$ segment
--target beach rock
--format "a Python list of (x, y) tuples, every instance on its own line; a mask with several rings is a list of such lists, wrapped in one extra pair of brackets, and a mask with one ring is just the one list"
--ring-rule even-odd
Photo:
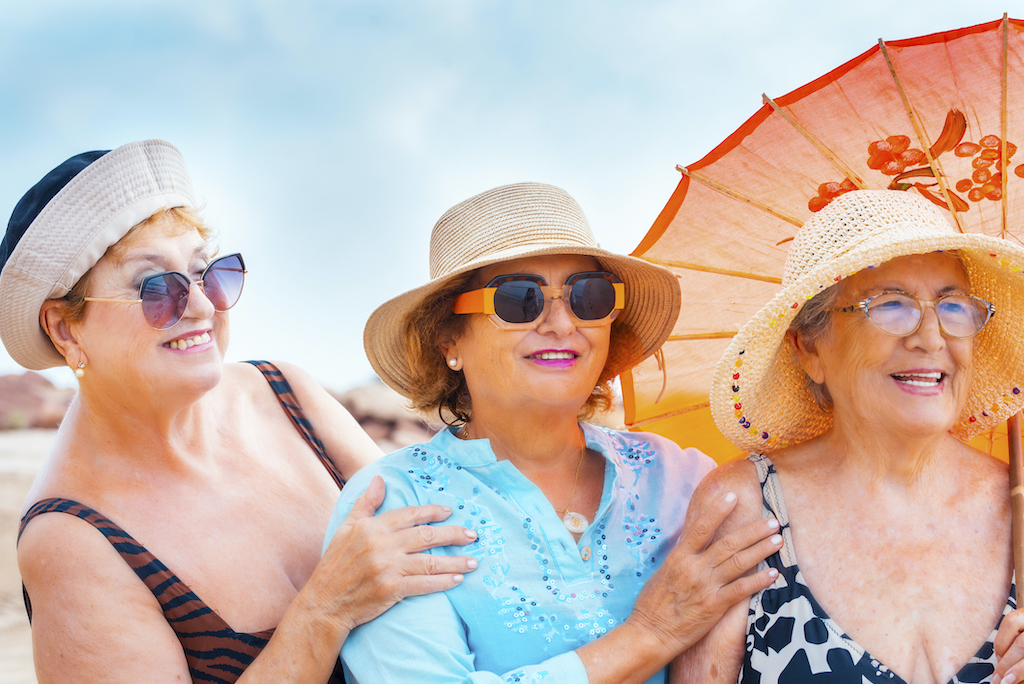
[(417, 413), (410, 409), (408, 400), (381, 382), (376, 382), (340, 393), (331, 393), (353, 416), (376, 443), (387, 453), (414, 444), (428, 441), (442, 425), (430, 425)]
[(42, 375), (31, 370), (22, 374), (0, 376), (0, 429), (43, 428), (54, 428), (58, 426), (76, 390), (70, 388), (58, 388)]

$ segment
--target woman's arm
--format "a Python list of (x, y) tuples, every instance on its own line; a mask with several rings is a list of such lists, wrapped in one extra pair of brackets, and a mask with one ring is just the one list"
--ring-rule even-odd
[[(19, 566), (33, 605), (33, 647), (39, 682), (89, 681), (118, 682), (163, 681), (192, 681), (182, 648), (153, 595), (96, 529), (71, 515), (41, 515), (27, 527), (19, 543)], [(476, 562), (469, 558), (426, 555), (421, 552), (434, 546), (467, 544), (476, 536), (462, 527), (424, 525), (445, 520), (451, 511), (435, 505), (398, 509), (376, 516), (372, 515), (384, 497), (384, 483), (376, 477), (335, 534), (321, 562), (286, 612), (269, 643), (237, 682), (320, 682), (328, 680), (342, 643), (354, 626), (375, 617), (403, 597), (455, 587)]]
[(19, 569), (33, 607), (32, 638), (36, 674), (40, 684), (71, 681), (123, 683), (156, 681), (191, 681), (185, 656), (175, 634), (166, 621), (157, 600), (100, 532), (84, 521), (65, 514), (40, 515), (28, 525), (18, 544)]
[(304, 370), (289, 363), (273, 361), (287, 379), (309, 420), (315, 427), (318, 436), (324, 444), (326, 452), (347, 481), (359, 470), (384, 454), (347, 410)]
[[(772, 521), (758, 520), (707, 546), (713, 534), (735, 505), (735, 498), (722, 494), (707, 511), (688, 522), (682, 539), (645, 586), (629, 619), (606, 635), (577, 649), (502, 674), (479, 670), (464, 623), (445, 595), (436, 594), (402, 602), (390, 610), (384, 618), (369, 623), (354, 632), (342, 651), (347, 673), (363, 684), (395, 684), (414, 681), (490, 684), (512, 681), (568, 684), (643, 683), (663, 668), (677, 653), (698, 641), (727, 608), (774, 581), (773, 570), (745, 576), (746, 572), (781, 546)], [(511, 631), (505, 648), (515, 649), (515, 634)]]
[[(723, 616), (702, 639), (679, 655), (672, 664), (670, 682), (674, 684), (697, 682), (712, 684), (732, 684), (737, 681), (744, 654), (749, 594), (728, 607)], [(746, 460), (728, 463), (713, 471), (699, 485), (690, 503), (687, 518), (700, 517), (716, 507), (724, 492), (735, 492), (738, 498), (735, 507), (716, 533), (716, 539), (761, 519), (762, 511), (761, 493), (756, 467)]]

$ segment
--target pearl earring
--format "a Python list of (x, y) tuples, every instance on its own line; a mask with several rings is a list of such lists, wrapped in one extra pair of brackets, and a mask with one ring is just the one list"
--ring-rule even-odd
[(453, 369), (457, 366), (458, 362), (455, 358), (451, 358), (453, 359), (449, 359), (448, 364)]
[(84, 371), (85, 363), (84, 361), (80, 361), (77, 368), (74, 371), (75, 376), (80, 379), (84, 376)]

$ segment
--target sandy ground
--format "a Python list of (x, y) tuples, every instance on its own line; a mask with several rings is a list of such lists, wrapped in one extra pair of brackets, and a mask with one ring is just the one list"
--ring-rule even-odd
[(18, 431), (0, 431), (0, 684), (36, 684), (32, 659), (30, 630), (23, 603), (15, 550), (18, 525), (18, 515), (33, 479), (50, 447), (56, 432), (48, 430), (22, 430)]

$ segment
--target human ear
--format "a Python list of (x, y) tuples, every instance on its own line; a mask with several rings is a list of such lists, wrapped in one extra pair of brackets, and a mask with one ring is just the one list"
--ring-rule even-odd
[(459, 352), (458, 343), (454, 338), (450, 338), (439, 345), (440, 351), (445, 360), (447, 366), (454, 371), (460, 371), (462, 368), (462, 360)]
[(59, 299), (46, 299), (42, 305), (39, 315), (39, 324), (57, 349), (65, 358), (69, 365), (75, 366), (85, 359), (73, 330), (73, 325), (67, 320), (66, 311), (66, 302)]
[(818, 384), (824, 384), (825, 376), (823, 365), (815, 345), (809, 344), (807, 339), (799, 333), (791, 330), (786, 333), (786, 337), (793, 348), (800, 366), (811, 380)]

